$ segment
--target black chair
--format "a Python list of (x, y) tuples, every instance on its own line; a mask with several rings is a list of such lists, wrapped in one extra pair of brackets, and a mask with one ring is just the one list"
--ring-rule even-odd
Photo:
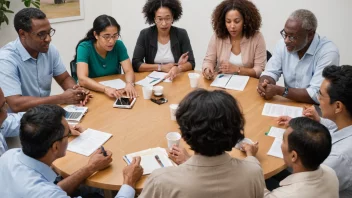
[(272, 56), (272, 55), (267, 49), (266, 53), (267, 51), (267, 61), (269, 61), (269, 60)]
[(78, 81), (77, 72), (77, 67), (76, 62), (77, 61), (73, 60), (70, 62), (71, 76), (75, 79), (76, 83)]

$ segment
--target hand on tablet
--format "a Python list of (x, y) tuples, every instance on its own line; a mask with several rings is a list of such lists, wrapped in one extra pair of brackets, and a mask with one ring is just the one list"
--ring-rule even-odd
[(108, 96), (112, 98), (120, 98), (122, 97), (122, 93), (117, 90), (117, 89), (109, 87), (105, 87), (104, 89), (104, 93)]
[(126, 96), (129, 98), (137, 98), (137, 93), (134, 86), (133, 87), (131, 83), (127, 83), (125, 88), (124, 88)]

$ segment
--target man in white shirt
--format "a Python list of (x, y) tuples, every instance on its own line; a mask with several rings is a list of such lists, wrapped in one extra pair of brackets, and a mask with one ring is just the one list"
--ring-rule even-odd
[(329, 166), (321, 165), (328, 156), (331, 150), (331, 137), (328, 129), (321, 124), (308, 118), (300, 117), (291, 120), (289, 123), (289, 128), (285, 131), (281, 147), (284, 158), (285, 164), (289, 167), (293, 169), (293, 173), (280, 182), (280, 187), (270, 192), (269, 190), (265, 189), (264, 196), (266, 198), (310, 198), (314, 197), (325, 198), (338, 198), (338, 180), (334, 171)]

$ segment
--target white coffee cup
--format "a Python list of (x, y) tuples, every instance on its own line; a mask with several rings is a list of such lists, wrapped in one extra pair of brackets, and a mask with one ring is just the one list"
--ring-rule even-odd
[(153, 86), (144, 86), (146, 87), (142, 87), (143, 95), (144, 99), (149, 99), (147, 100), (151, 99), (152, 92), (153, 90)]
[(188, 73), (189, 78), (190, 80), (190, 84), (191, 88), (195, 88), (198, 87), (199, 77), (200, 79), (200, 74), (196, 73)]
[(175, 145), (179, 146), (180, 138), (181, 140), (181, 135), (177, 132), (170, 132), (168, 133), (167, 133), (166, 137), (167, 141), (169, 150), (170, 149)]
[(154, 89), (154, 95), (159, 96), (163, 95), (163, 86), (154, 86), (153, 91)]
[(175, 116), (176, 112), (177, 108), (178, 108), (178, 104), (172, 104), (168, 107), (170, 107), (170, 110), (171, 120), (174, 120), (175, 122), (176, 118), (176, 114)]

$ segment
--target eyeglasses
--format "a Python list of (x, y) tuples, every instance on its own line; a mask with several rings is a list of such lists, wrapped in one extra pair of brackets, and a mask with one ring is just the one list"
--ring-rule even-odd
[(56, 141), (60, 141), (65, 138), (67, 137), (68, 138), (72, 136), (72, 134), (70, 130), (69, 133), (67, 135), (63, 136), (62, 137), (57, 139), (53, 141), (51, 145), (55, 143)]
[(293, 42), (295, 41), (299, 38), (296, 36), (291, 36), (287, 35), (285, 31), (284, 30), (284, 29), (280, 31), (281, 36), (282, 36), (285, 40), (287, 36), (290, 42)]
[(161, 24), (163, 21), (167, 24), (171, 24), (169, 23), (173, 22), (173, 18), (163, 18), (165, 19), (161, 18), (155, 18), (155, 23), (157, 24)]
[(110, 41), (112, 39), (116, 41), (116, 39), (117, 41), (120, 36), (119, 34), (114, 34), (116, 35), (102, 35), (101, 37), (105, 39), (106, 41)]
[(8, 107), (8, 105), (6, 101), (5, 101), (1, 107), (0, 108), (0, 112), (2, 112), (7, 111)]
[(37, 36), (37, 38), (38, 36), (40, 40), (45, 40), (47, 37), (48, 34), (50, 38), (51, 37), (55, 34), (55, 32), (56, 30), (52, 28), (48, 31), (50, 32), (43, 31), (38, 33), (31, 32), (32, 34)]

